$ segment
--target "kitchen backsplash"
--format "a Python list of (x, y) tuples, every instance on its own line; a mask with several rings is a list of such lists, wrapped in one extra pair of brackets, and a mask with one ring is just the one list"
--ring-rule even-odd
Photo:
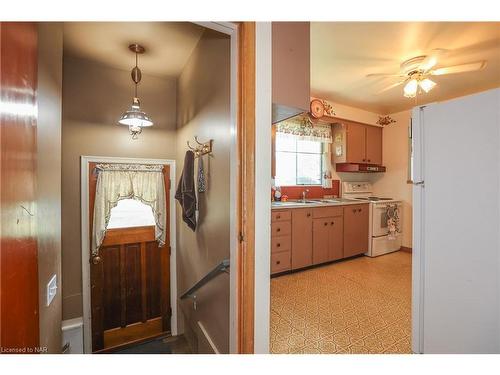
[(283, 195), (287, 195), (289, 199), (302, 199), (302, 192), (306, 189), (310, 191), (307, 194), (307, 198), (322, 198), (326, 195), (331, 196), (339, 196), (340, 188), (340, 180), (332, 180), (332, 188), (324, 188), (321, 186), (281, 186), (281, 192)]

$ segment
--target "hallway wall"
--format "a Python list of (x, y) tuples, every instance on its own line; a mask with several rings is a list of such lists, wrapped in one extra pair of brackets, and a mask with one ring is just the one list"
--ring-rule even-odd
[[(206, 29), (178, 80), (177, 147), (177, 178), (179, 178), (184, 164), (184, 156), (187, 149), (186, 140), (193, 144), (195, 134), (202, 142), (214, 138), (213, 155), (203, 157), (205, 171), (208, 177), (208, 188), (206, 192), (199, 195), (200, 215), (196, 232), (192, 232), (182, 220), (180, 206), (176, 202), (177, 214), (177, 253), (178, 295), (184, 292), (220, 262), (230, 256), (230, 189), (230, 150), (231, 142), (230, 119), (230, 40), (228, 36)], [(221, 353), (227, 353), (229, 349), (229, 274), (221, 274), (203, 287), (197, 294), (197, 311), (193, 310), (191, 300), (186, 300), (180, 307), (188, 317), (185, 323), (186, 337), (199, 341), (198, 349), (203, 352), (208, 348), (198, 323), (200, 322)]]
[[(38, 23), (38, 115), (37, 138), (37, 213), (38, 253), (39, 307), (39, 325), (40, 339), (39, 346), (46, 349), (50, 353), (61, 353), (62, 286), (61, 271), (61, 124), (62, 76), (63, 28), (61, 23)], [(53, 275), (57, 276), (57, 293), (50, 305), (46, 307), (46, 292), (47, 284)]]
[(133, 86), (129, 71), (112, 68), (72, 56), (65, 55), (63, 69), (63, 116), (62, 145), (62, 239), (63, 307), (63, 320), (82, 316), (82, 293), (80, 213), (80, 155), (102, 156), (175, 159), (176, 154), (176, 78), (153, 77), (144, 73), (139, 88), (139, 96), (144, 110), (150, 115), (154, 122), (154, 126), (144, 130), (137, 140), (132, 140), (127, 127), (116, 124), (122, 113), (130, 106), (133, 93)]

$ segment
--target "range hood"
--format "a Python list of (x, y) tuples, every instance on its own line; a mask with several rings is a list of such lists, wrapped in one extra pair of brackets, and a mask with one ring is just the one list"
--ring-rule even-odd
[(310, 22), (272, 22), (272, 124), (276, 123), (309, 111), (310, 97)]
[(336, 163), (335, 168), (337, 172), (346, 172), (369, 173), (375, 173), (386, 172), (386, 166), (368, 164), (354, 163)]

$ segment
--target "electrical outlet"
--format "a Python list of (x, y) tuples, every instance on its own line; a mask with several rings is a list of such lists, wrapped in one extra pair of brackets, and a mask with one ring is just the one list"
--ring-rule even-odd
[(46, 306), (49, 306), (50, 304), (54, 298), (57, 292), (57, 275), (53, 275), (53, 277), (52, 277), (47, 285), (47, 295)]

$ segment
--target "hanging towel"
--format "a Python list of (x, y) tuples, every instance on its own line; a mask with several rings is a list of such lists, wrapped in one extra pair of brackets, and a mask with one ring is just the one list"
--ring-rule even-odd
[(397, 233), (400, 232), (400, 224), (399, 209), (397, 205), (395, 204), (388, 204), (386, 210), (387, 223), (388, 231), (388, 240), (395, 240), (397, 237)]
[(206, 180), (203, 162), (203, 156), (200, 155), (198, 159), (198, 174), (197, 178), (198, 182), (198, 192), (203, 194), (206, 190)]
[(191, 151), (187, 151), (185, 155), (184, 165), (175, 196), (175, 199), (179, 201), (182, 209), (182, 215), (183, 221), (187, 224), (189, 228), (195, 231), (197, 222), (196, 217), (196, 211), (197, 203), (194, 179), (194, 153)]

